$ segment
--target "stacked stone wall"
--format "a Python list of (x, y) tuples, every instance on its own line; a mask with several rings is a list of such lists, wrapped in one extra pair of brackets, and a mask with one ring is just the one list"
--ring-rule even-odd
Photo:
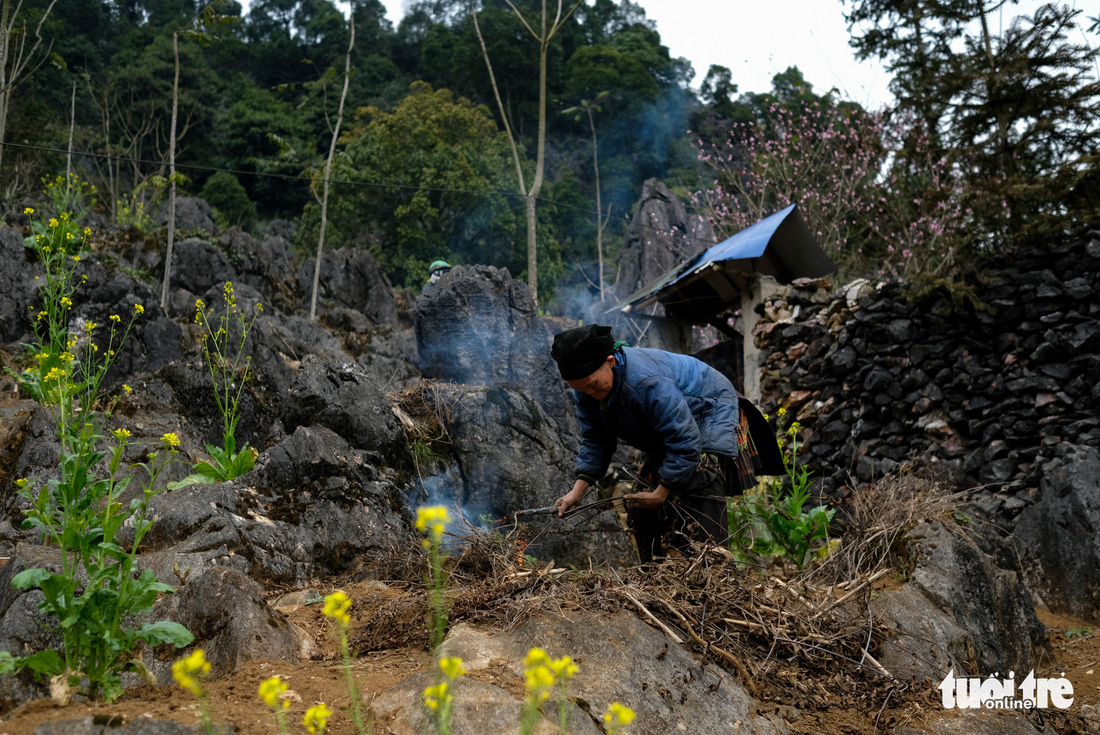
[(1100, 446), (1100, 238), (1094, 235), (1053, 252), (985, 263), (967, 283), (931, 286), (857, 281), (834, 292), (826, 280), (802, 280), (783, 288), (759, 307), (763, 314), (753, 336), (766, 359), (762, 369), (762, 408), (772, 414), (786, 407), (785, 422), (797, 419), (806, 427), (806, 457), (820, 479), (822, 493), (838, 501), (905, 464), (926, 463), (959, 488), (985, 487), (977, 501), (983, 511), (1010, 527), (1020, 511), (1035, 502), (1045, 461), (1063, 456), (1073, 445)]

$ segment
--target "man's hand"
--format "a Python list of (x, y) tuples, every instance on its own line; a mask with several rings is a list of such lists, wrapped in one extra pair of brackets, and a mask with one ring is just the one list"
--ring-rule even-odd
[(652, 491), (633, 493), (624, 495), (624, 499), (629, 507), (634, 507), (644, 509), (656, 509), (665, 503), (669, 495), (669, 489), (662, 484)]
[(564, 513), (577, 504), (584, 498), (590, 486), (588, 482), (584, 480), (578, 479), (571, 491), (557, 500), (554, 505), (558, 510), (557, 517), (562, 517)]

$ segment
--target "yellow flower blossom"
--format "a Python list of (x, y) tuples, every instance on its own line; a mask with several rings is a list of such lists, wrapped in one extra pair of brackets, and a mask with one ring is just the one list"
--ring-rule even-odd
[[(82, 259), (78, 256), (72, 256), (71, 258), (74, 262), (78, 262)], [(72, 236), (71, 233), (66, 233), (67, 237), (67, 238), (71, 239)]]
[(777, 416), (781, 417), (785, 416), (787, 412), (785, 408), (781, 407), (780, 407), (777, 412)]
[(46, 382), (59, 381), (65, 377), (65, 372), (59, 368), (53, 367), (47, 374), (45, 378)]
[(349, 611), (352, 603), (346, 593), (341, 590), (337, 590), (325, 598), (324, 607), (321, 613), (325, 616), (336, 621), (343, 626), (347, 626), (350, 621)]
[(120, 323), (121, 319), (119, 315), (115, 314), (114, 314), (109, 317), (111, 321), (116, 323)]
[(45, 360), (49, 358), (50, 357), (49, 353), (43, 352), (35, 355), (35, 358), (39, 361)]
[[(261, 683), (258, 691), (260, 699), (264, 701), (271, 709), (278, 709), (280, 706), (279, 702), (282, 697), (288, 690), (288, 685), (278, 676), (273, 676)], [(290, 703), (288, 699), (282, 699), (281, 706), (284, 710), (289, 707)]]
[(40, 321), (44, 319), (48, 316), (48, 312), (44, 310), (40, 311), (37, 315), (37, 320)]
[(630, 724), (635, 718), (635, 712), (630, 708), (618, 702), (612, 702), (603, 717), (604, 721), (608, 726), (607, 731), (610, 733), (618, 732), (620, 727)]
[(131, 432), (126, 429), (119, 429), (111, 432), (116, 439), (121, 440), (127, 439), (131, 436)]
[(144, 313), (144, 307), (140, 304), (135, 304), (134, 306), (134, 310), (136, 314), (140, 315)]
[(439, 664), (442, 671), (445, 676), (452, 681), (462, 677), (465, 673), (462, 659), (457, 657), (447, 657), (440, 660)]
[(526, 690), (541, 703), (549, 698), (549, 690), (556, 683), (557, 678), (552, 667), (555, 662), (551, 661), (547, 653), (542, 648), (534, 647), (528, 653), (524, 660), (525, 668), (524, 674)]
[(123, 383), (122, 387), (126, 393), (126, 394), (130, 394), (133, 392), (132, 388), (128, 385)]
[(65, 352), (60, 355), (61, 359), (68, 362), (71, 362), (75, 360), (75, 355), (70, 352)]
[(67, 297), (62, 297), (61, 301), (60, 302), (63, 306), (71, 308), (72, 304), (71, 300)]
[(59, 224), (57, 219), (55, 218), (50, 218), (48, 222), (48, 226), (51, 228), (57, 227)]
[(303, 720), (303, 724), (309, 733), (316, 735), (325, 731), (328, 719), (332, 716), (332, 712), (324, 703), (320, 703), (308, 709)]
[(162, 437), (161, 441), (165, 446), (173, 448), (180, 446), (180, 440), (175, 433), (165, 433)]
[(99, 326), (97, 323), (91, 322), (87, 322), (85, 328), (87, 333), (90, 333)]
[(29, 482), (28, 478), (20, 478), (15, 481), (15, 485), (20, 488), (26, 487)]
[(30, 207), (26, 207), (24, 210), (24, 214), (27, 215), (34, 214), (35, 210), (34, 209)]
[(438, 710), (441, 705), (446, 705), (447, 701), (451, 696), (448, 691), (448, 682), (441, 682), (440, 684), (427, 687), (424, 691), (424, 702), (427, 707), (433, 710)]
[(195, 649), (191, 654), (176, 661), (172, 667), (173, 678), (181, 687), (198, 697), (202, 696), (200, 680), (210, 673), (211, 665), (206, 660), (202, 649)]
[(564, 657), (551, 661), (549, 666), (557, 679), (571, 679), (579, 670), (569, 655)]
[(432, 538), (433, 542), (440, 543), (447, 524), (452, 520), (445, 506), (426, 506), (417, 509), (416, 529)]

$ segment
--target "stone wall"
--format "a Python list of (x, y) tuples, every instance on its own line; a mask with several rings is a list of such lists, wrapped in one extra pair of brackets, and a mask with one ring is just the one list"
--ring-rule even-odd
[(946, 284), (921, 290), (903, 283), (856, 282), (833, 292), (828, 281), (802, 280), (782, 289), (760, 307), (764, 314), (753, 335), (766, 359), (762, 368), (763, 410), (774, 415), (781, 406), (787, 409), (786, 422), (796, 419), (806, 427), (806, 456), (827, 495), (838, 501), (906, 463), (923, 462), (941, 470), (942, 476), (961, 488), (985, 488), (976, 500), (983, 513), (1010, 530), (1021, 512), (1038, 501), (1045, 467), (1077, 446), (1100, 446), (1100, 301), (1100, 238), (1096, 234), (1045, 254), (986, 263), (965, 286)]

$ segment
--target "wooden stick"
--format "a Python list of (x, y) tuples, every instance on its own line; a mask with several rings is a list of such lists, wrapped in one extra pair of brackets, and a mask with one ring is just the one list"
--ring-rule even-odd
[(671, 628), (661, 621), (648, 610), (641, 602), (628, 592), (623, 591), (623, 594), (638, 607), (640, 611), (659, 627), (673, 641), (678, 644), (683, 644), (683, 639), (678, 636)]
[(754, 682), (746, 667), (737, 657), (714, 644), (705, 641), (689, 626), (685, 626), (685, 629), (695, 642), (706, 650), (713, 651), (735, 667), (743, 684), (753, 698), (758, 698), (758, 692)]
[(889, 567), (877, 572), (858, 584), (843, 596), (837, 600), (821, 608), (810, 617), (812, 619), (845, 602), (859, 592), (865, 587), (873, 583), (882, 577), (888, 572), (891, 571)]

